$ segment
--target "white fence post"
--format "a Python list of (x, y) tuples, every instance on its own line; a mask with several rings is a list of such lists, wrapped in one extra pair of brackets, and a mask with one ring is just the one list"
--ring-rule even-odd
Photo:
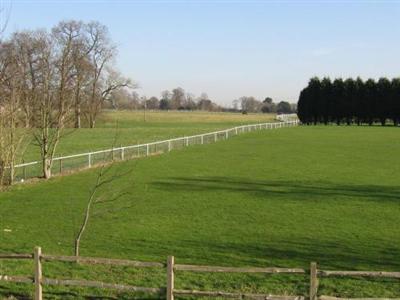
[(226, 138), (227, 140), (229, 136), (228, 131), (227, 129), (226, 131)]
[(124, 149), (126, 148), (121, 148), (121, 160), (124, 160), (125, 154), (124, 153)]
[(91, 153), (89, 153), (88, 156), (88, 167), (91, 168), (92, 163), (91, 159), (92, 161), (91, 157)]
[(189, 139), (190, 138), (186, 137), (186, 146), (189, 146)]
[(149, 156), (149, 144), (146, 144), (146, 156)]
[(201, 135), (201, 144), (204, 144), (204, 135)]
[(171, 150), (171, 140), (169, 140), (168, 143), (168, 152), (172, 151)]
[(214, 141), (217, 142), (217, 133), (215, 133), (214, 136)]

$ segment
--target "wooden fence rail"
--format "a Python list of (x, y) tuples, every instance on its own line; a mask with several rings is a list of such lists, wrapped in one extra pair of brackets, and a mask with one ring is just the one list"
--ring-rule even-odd
[[(0, 254), (0, 259), (20, 260), (33, 259), (34, 263), (34, 277), (0, 275), (0, 281), (19, 283), (34, 284), (35, 287), (34, 300), (43, 300), (43, 286), (50, 285), (88, 287), (93, 288), (112, 289), (122, 291), (140, 292), (160, 295), (160, 297), (170, 300), (174, 300), (174, 296), (183, 296), (216, 297), (236, 299), (271, 300), (304, 300), (305, 296), (260, 294), (219, 291), (207, 291), (175, 289), (175, 271), (190, 272), (242, 273), (287, 274), (305, 274), (309, 271), (310, 281), (309, 300), (400, 300), (400, 298), (340, 298), (323, 295), (318, 296), (319, 277), (330, 277), (334, 276), (341, 277), (347, 276), (358, 277), (391, 278), (400, 279), (400, 272), (368, 271), (357, 271), (319, 270), (316, 262), (311, 262), (309, 270), (299, 268), (283, 268), (271, 267), (267, 268), (253, 267), (230, 267), (210, 266), (175, 264), (175, 260), (173, 256), (168, 257), (166, 263), (154, 262), (144, 262), (131, 260), (87, 257), (66, 256), (62, 256), (42, 254), (41, 247), (36, 247), (33, 254)], [(124, 266), (139, 268), (162, 268), (166, 269), (166, 287), (144, 287), (105, 282), (74, 279), (59, 279), (43, 277), (42, 273), (43, 263), (46, 261), (77, 262), (85, 264), (98, 264)]]

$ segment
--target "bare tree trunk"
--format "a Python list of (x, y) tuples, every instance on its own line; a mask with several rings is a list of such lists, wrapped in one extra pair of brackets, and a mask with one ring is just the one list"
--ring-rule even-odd
[(80, 87), (80, 83), (78, 78), (78, 80), (75, 95), (75, 122), (74, 127), (77, 128), (81, 128), (81, 112)]
[(75, 108), (75, 128), (79, 129), (80, 127), (81, 129), (81, 109), (80, 104), (77, 104)]
[(80, 242), (83, 234), (87, 226), (89, 219), (91, 210), (95, 197), (94, 197), (98, 187), (99, 187), (101, 177), (102, 177), (103, 168), (102, 168), (97, 178), (96, 184), (91, 193), (89, 199), (86, 209), (84, 219), (77, 236), (75, 240), (75, 256), (79, 257), (80, 253)]
[(95, 128), (95, 117), (90, 114), (89, 119), (89, 127), (91, 128)]
[(43, 172), (43, 176), (46, 180), (47, 179), (51, 178), (51, 161), (47, 158), (43, 158), (42, 161)]

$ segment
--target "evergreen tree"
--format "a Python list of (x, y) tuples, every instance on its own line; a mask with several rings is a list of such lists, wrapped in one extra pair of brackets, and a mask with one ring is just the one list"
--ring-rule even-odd
[(391, 79), (391, 81), (386, 78), (380, 78), (377, 83), (373, 79), (369, 79), (365, 82), (359, 77), (355, 80), (351, 78), (344, 80), (340, 79), (336, 79), (332, 82), (327, 76), (321, 80), (317, 77), (314, 77), (309, 80), (308, 86), (301, 91), (298, 103), (298, 115), (303, 124), (315, 124), (322, 123), (327, 125), (331, 122), (335, 122), (339, 125), (344, 122), (349, 125), (355, 122), (359, 125), (364, 123), (371, 125), (378, 120), (382, 125), (386, 124), (387, 120), (392, 120), (394, 125), (398, 126), (400, 122), (400, 78)]

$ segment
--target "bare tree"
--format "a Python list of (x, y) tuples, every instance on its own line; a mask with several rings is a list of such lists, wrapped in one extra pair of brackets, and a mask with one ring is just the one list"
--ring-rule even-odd
[(102, 76), (107, 65), (112, 59), (115, 53), (116, 49), (111, 43), (106, 27), (97, 22), (92, 22), (87, 25), (87, 30), (89, 38), (90, 51), (89, 55), (92, 68), (90, 83), (90, 92), (87, 105), (87, 113), (90, 128), (94, 128), (97, 116), (101, 109), (104, 100), (103, 91), (101, 87), (104, 82), (104, 76)]
[(0, 43), (0, 186), (3, 186), (5, 183), (12, 184), (14, 177), (14, 167), (18, 154), (21, 149), (21, 144), (24, 139), (24, 133), (18, 130), (18, 118), (20, 103), (23, 87), (21, 80), (21, 74), (23, 69), (19, 63), (15, 44), (11, 43)]
[(55, 152), (67, 123), (67, 118), (70, 114), (73, 101), (73, 86), (75, 75), (74, 69), (73, 50), (74, 41), (79, 37), (79, 24), (75, 22), (62, 22), (54, 28), (51, 37), (43, 32), (40, 43), (40, 64), (41, 86), (40, 99), (37, 103), (37, 112), (34, 136), (36, 143), (39, 147), (42, 161), (43, 171), (43, 177), (47, 179), (51, 177), (51, 169)]
[(102, 90), (101, 91), (101, 104), (105, 102), (106, 101), (110, 101), (110, 97), (114, 91), (115, 91), (122, 88), (127, 88), (132, 89), (136, 88), (136, 84), (132, 83), (131, 79), (125, 78), (118, 72), (110, 68), (108, 68), (107, 73), (108, 76), (106, 80)]
[(146, 103), (146, 107), (149, 109), (158, 109), (159, 107), (159, 99), (157, 97), (153, 96), (149, 98)]
[(184, 104), (186, 100), (185, 93), (184, 89), (183, 89), (179, 87), (172, 90), (171, 103), (171, 108), (173, 109), (177, 109), (181, 108)]
[(209, 98), (207, 94), (203, 92), (198, 99), (197, 103), (198, 109), (206, 111), (212, 111), (213, 109), (213, 103)]
[[(9, 170), (13, 179), (13, 168), (18, 152), (19, 137), (16, 132), (27, 132), (27, 130), (16, 130), (20, 127), (32, 128), (35, 144), (39, 147), (43, 168), (43, 178), (50, 178), (54, 156), (60, 140), (65, 133), (65, 128), (72, 125), (77, 128), (81, 128), (81, 119), (82, 113), (88, 117), (90, 127), (94, 127), (96, 119), (106, 101), (110, 101), (112, 93), (120, 89), (131, 89), (136, 86), (111, 67), (113, 57), (116, 51), (109, 38), (106, 27), (96, 22), (85, 24), (79, 21), (63, 21), (53, 28), (51, 33), (43, 30), (16, 32), (5, 42), (1, 39), (0, 31), (0, 103), (1, 123), (0, 160), (1, 176), (5, 176), (5, 169)], [(12, 152), (7, 154), (7, 148)]]
[(262, 103), (251, 96), (250, 97), (244, 96), (239, 99), (241, 103), (241, 105), (242, 111), (249, 112), (259, 112), (262, 106)]
[[(90, 218), (95, 215), (93, 211), (95, 205), (108, 202), (113, 202), (130, 193), (126, 191), (120, 191), (115, 195), (109, 198), (106, 198), (103, 193), (107, 186), (120, 178), (128, 175), (133, 170), (129, 170), (126, 172), (119, 172), (113, 168), (114, 166), (114, 161), (108, 157), (104, 157), (103, 162), (100, 167), (97, 174), (95, 183), (89, 194), (82, 222), (76, 235), (74, 242), (74, 255), (79, 258), (80, 254), (80, 246), (81, 240), (87, 228)], [(116, 211), (116, 210), (126, 208), (126, 207), (119, 208), (113, 203), (113, 210)], [(114, 140), (113, 147), (117, 140), (118, 134), (116, 134)], [(112, 162), (107, 164), (110, 159)]]
[(90, 76), (93, 72), (93, 68), (91, 64), (89, 55), (92, 50), (93, 45), (89, 45), (89, 40), (84, 29), (84, 24), (79, 23), (77, 30), (79, 31), (79, 38), (74, 42), (72, 55), (73, 59), (73, 66), (75, 74), (74, 95), (74, 99), (73, 103), (74, 109), (74, 128), (81, 128), (82, 106), (87, 101), (88, 97), (88, 89), (90, 85)]

